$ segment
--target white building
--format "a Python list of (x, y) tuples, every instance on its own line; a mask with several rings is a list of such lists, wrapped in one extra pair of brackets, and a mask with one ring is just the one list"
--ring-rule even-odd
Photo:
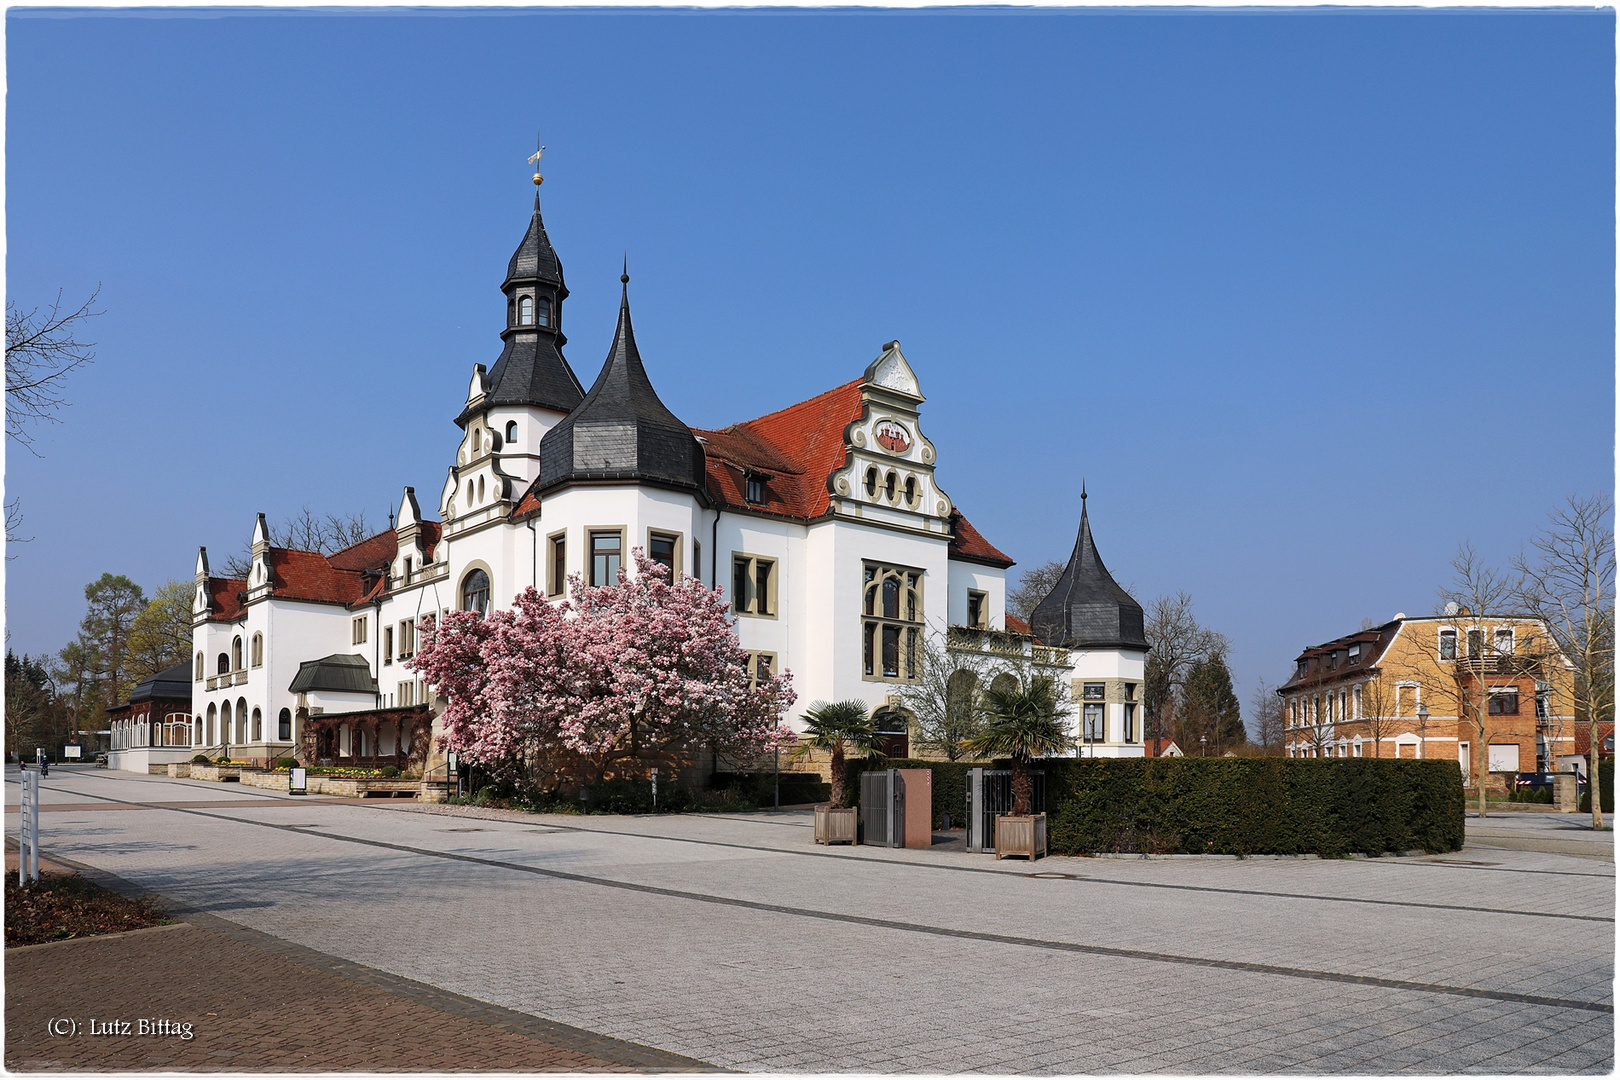
[[(1006, 569), (1013, 564), (971, 526), (936, 479), (936, 451), (919, 427), (920, 383), (897, 342), (889, 342), (859, 377), (811, 399), (718, 431), (692, 429), (673, 416), (656, 394), (635, 344), (624, 275), (622, 305), (606, 361), (588, 393), (564, 358), (563, 307), (568, 293), (536, 202), (526, 235), (509, 262), (504, 349), (491, 368), (475, 365), (457, 422), (462, 433), (430, 521), (405, 487), (396, 527), (331, 556), (272, 547), (262, 514), (252, 538), (252, 567), (245, 582), (211, 576), (206, 551), (199, 551), (196, 570), (193, 730), (196, 745), (210, 755), (270, 758), (293, 754), (341, 759), (426, 755), (432, 692), (401, 663), (413, 654), (423, 621), (452, 608), (489, 610), (529, 586), (562, 599), (571, 573), (593, 584), (614, 582), (638, 546), (677, 572), (726, 589), (751, 663), (792, 671), (798, 700), (789, 722), (812, 700), (864, 699), (875, 711), (894, 705), (892, 696), (920, 664), (921, 635), (950, 625), (1005, 631)], [(1049, 662), (1072, 677), (1079, 706), (1109, 705), (1106, 722), (1095, 720), (1090, 752), (1140, 755), (1141, 607), (1135, 607), (1134, 633), (1118, 631), (1124, 609), (1095, 579), (1100, 568), (1085, 517), (1052, 628), (1079, 651), (1048, 650)], [(1112, 637), (1072, 633), (1068, 612), (1097, 618), (1111, 596), (1116, 605)]]

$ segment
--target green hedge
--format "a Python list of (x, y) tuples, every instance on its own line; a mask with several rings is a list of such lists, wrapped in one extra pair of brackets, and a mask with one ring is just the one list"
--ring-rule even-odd
[[(728, 790), (762, 808), (774, 807), (776, 797), (776, 775), (769, 771), (749, 773), (716, 772), (711, 778), (711, 787), (715, 790)], [(815, 773), (780, 772), (780, 802), (784, 806), (824, 802), (830, 800), (830, 785)]]
[[(1355, 853), (1378, 854), (1410, 850), (1453, 851), (1463, 846), (1464, 811), (1461, 775), (1454, 763), (1390, 759), (1174, 758), (1054, 759), (1036, 764), (1045, 774), (1049, 850), (1056, 854), (1125, 853), (1310, 854), (1334, 857)], [(935, 826), (946, 812), (958, 824), (965, 811), (966, 763), (911, 761), (851, 762), (851, 794), (858, 793), (859, 774), (869, 768), (932, 768)]]
[[(1599, 783), (1602, 810), (1606, 815), (1615, 812), (1614, 799), (1614, 758), (1600, 759), (1599, 766)], [(1580, 812), (1591, 813), (1591, 804), (1590, 793), (1581, 795)]]

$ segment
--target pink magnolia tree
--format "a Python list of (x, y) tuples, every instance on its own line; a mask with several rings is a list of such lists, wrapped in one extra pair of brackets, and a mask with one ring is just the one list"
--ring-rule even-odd
[(490, 613), (452, 612), (426, 636), (410, 665), (446, 699), (440, 745), (500, 774), (513, 775), (527, 761), (576, 761), (583, 780), (598, 781), (617, 764), (630, 759), (686, 754), (709, 749), (745, 758), (794, 741), (780, 719), (793, 698), (789, 673), (769, 673), (751, 685), (745, 650), (741, 649), (724, 594), (688, 577), (672, 583), (667, 569), (634, 549), (635, 575), (621, 571), (619, 585), (586, 587), (577, 575), (570, 578), (572, 601), (548, 603), (532, 587), (517, 596), (511, 608)]

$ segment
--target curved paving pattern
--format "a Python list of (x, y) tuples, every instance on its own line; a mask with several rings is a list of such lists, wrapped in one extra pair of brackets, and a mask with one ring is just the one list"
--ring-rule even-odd
[(268, 935), (515, 1011), (729, 1068), (762, 1071), (1269, 1072), (1609, 1072), (1613, 1063), (1613, 864), (1538, 851), (1468, 849), (1443, 859), (1118, 861), (1050, 859), (1036, 867), (941, 851), (812, 850), (802, 815), (579, 819), (399, 806), (315, 804), (269, 793), (260, 803), (214, 785), (83, 772), (51, 776), (48, 802), (219, 803), (166, 809), (55, 810), (46, 819), (45, 847)]

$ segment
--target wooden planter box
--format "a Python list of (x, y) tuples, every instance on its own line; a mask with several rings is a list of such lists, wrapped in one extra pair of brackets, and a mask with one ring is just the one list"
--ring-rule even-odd
[(1033, 861), (1046, 854), (1046, 813), (1024, 816), (1001, 815), (995, 818), (994, 837), (995, 856), (998, 860), (1007, 855), (1022, 855)]
[(816, 843), (829, 844), (843, 842), (853, 845), (856, 841), (857, 823), (857, 808), (835, 808), (825, 805), (818, 805), (814, 810), (815, 830), (814, 839)]

